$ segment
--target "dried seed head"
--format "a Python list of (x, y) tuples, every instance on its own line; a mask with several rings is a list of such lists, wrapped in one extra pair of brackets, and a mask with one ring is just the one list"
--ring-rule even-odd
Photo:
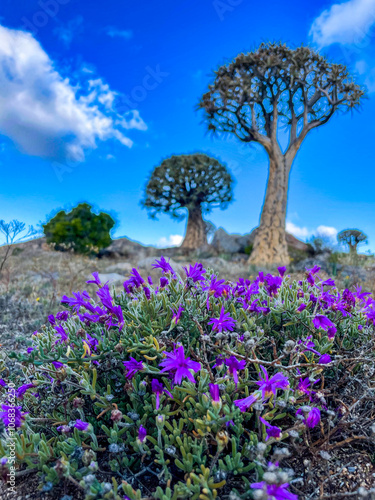
[(277, 475), (273, 472), (265, 472), (263, 476), (263, 480), (269, 484), (275, 484), (278, 482), (277, 479)]
[(73, 399), (73, 407), (77, 409), (78, 408), (82, 408), (84, 404), (84, 399), (76, 397), (76, 398)]

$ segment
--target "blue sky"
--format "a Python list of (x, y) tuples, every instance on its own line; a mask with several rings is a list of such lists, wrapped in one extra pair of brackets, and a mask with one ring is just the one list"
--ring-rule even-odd
[(357, 226), (369, 235), (369, 246), (362, 249), (375, 251), (374, 139), (375, 135), (375, 80), (374, 57), (375, 0), (352, 0), (336, 4), (330, 1), (265, 1), (235, 0), (143, 1), (111, 0), (106, 2), (75, 0), (2, 0), (0, 11), (0, 219), (17, 219), (36, 225), (57, 209), (71, 207), (83, 200), (116, 215), (119, 222), (115, 236), (124, 235), (147, 244), (177, 243), (186, 225), (164, 216), (153, 222), (139, 204), (147, 177), (155, 165), (168, 155), (202, 151), (220, 157), (231, 169), (236, 180), (234, 201), (226, 211), (214, 210), (207, 219), (231, 232), (247, 233), (258, 223), (267, 177), (267, 158), (261, 147), (245, 145), (230, 137), (213, 138), (208, 136), (201, 115), (194, 108), (211, 79), (212, 71), (241, 52), (256, 48), (261, 42), (282, 40), (291, 45), (311, 44), (335, 61), (347, 64), (359, 83), (368, 86), (368, 96), (358, 113), (335, 116), (328, 124), (309, 134), (298, 154), (291, 173), (287, 221), (289, 230), (304, 240), (317, 232), (334, 235), (336, 230)]

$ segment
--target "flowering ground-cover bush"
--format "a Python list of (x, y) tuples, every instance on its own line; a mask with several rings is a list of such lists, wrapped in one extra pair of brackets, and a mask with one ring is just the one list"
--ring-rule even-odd
[[(374, 413), (374, 335), (375, 301), (360, 289), (337, 291), (332, 280), (320, 281), (317, 267), (307, 270), (304, 281), (291, 282), (282, 267), (277, 276), (260, 274), (253, 282), (242, 278), (235, 284), (218, 278), (200, 264), (185, 268), (186, 278), (179, 277), (165, 259), (161, 258), (153, 266), (162, 272), (158, 283), (143, 278), (134, 268), (121, 295), (113, 296), (107, 284), (101, 283), (96, 272), (90, 282), (98, 288), (92, 297), (85, 291), (61, 298), (66, 309), (49, 318), (49, 324), (33, 334), (33, 344), (24, 355), (13, 353), (9, 356), (23, 364), (23, 381), (1, 380), (3, 399), (0, 415), (3, 422), (0, 450), (1, 476), (5, 478), (13, 464), (9, 435), (13, 418), (15, 425), (15, 463), (21, 474), (26, 469), (38, 471), (45, 491), (66, 480), (75, 485), (87, 499), (183, 499), (246, 498), (269, 499), (325, 498), (325, 480), (319, 485), (311, 476), (314, 463), (328, 461), (336, 449), (351, 444), (370, 454), (375, 450), (371, 427)], [(353, 495), (367, 495), (367, 490), (359, 484)], [(10, 404), (15, 397), (15, 410)]]

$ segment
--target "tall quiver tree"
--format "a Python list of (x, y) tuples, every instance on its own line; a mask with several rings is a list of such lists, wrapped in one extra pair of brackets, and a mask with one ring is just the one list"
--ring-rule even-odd
[[(238, 55), (232, 63), (220, 67), (215, 74), (215, 79), (201, 100), (198, 106), (204, 110), (209, 130), (216, 132), (232, 133), (240, 140), (247, 143), (256, 142), (263, 146), (269, 157), (269, 167), (267, 187), (259, 225), (255, 237), (253, 251), (248, 262), (254, 264), (271, 264), (278, 263), (287, 264), (289, 259), (285, 234), (285, 225), (289, 175), (293, 161), (304, 139), (311, 130), (327, 123), (338, 109), (350, 109), (358, 106), (364, 93), (363, 89), (352, 81), (345, 66), (331, 63), (308, 47), (289, 48), (282, 44), (261, 44), (257, 51)], [(280, 144), (280, 130), (285, 134), (285, 128), (288, 136), (288, 143), (283, 149)]]
[(207, 244), (207, 237), (206, 224), (203, 218), (203, 213), (207, 213), (214, 208), (224, 209), (232, 200), (232, 188), (233, 180), (227, 168), (216, 159), (204, 154), (196, 153), (196, 154), (172, 156), (164, 161), (154, 169), (147, 184), (144, 198), (141, 203), (145, 208), (149, 209), (151, 218), (156, 218), (158, 213), (168, 214), (181, 221), (188, 215), (186, 234), (182, 244), (182, 248), (196, 249)]

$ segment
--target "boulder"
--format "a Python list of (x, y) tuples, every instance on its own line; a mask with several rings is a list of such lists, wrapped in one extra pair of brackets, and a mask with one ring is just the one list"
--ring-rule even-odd
[[(249, 233), (243, 235), (237, 234), (228, 234), (223, 228), (219, 228), (215, 233), (211, 245), (218, 253), (245, 253), (246, 248), (247, 248), (254, 243), (257, 228), (254, 229)], [(286, 233), (286, 240), (288, 245), (294, 249), (306, 252), (308, 251), (308, 245), (302, 241), (295, 238), (292, 234)]]
[(106, 248), (99, 252), (99, 257), (118, 258), (124, 257), (130, 260), (133, 260), (148, 257), (146, 256), (154, 255), (158, 251), (153, 247), (145, 246), (137, 242), (124, 237), (113, 240), (111, 244)]
[(113, 273), (120, 272), (118, 273), (128, 274), (130, 273), (133, 266), (131, 263), (127, 262), (118, 262), (116, 263), (111, 265), (105, 268), (105, 272), (108, 273)]
[(222, 253), (244, 253), (246, 247), (250, 245), (252, 241), (251, 233), (243, 235), (237, 234), (229, 234), (222, 228), (219, 228), (215, 233), (211, 245), (217, 252)]
[[(123, 283), (124, 282), (126, 278), (124, 276), (117, 273), (99, 273), (99, 278), (102, 283), (117, 284)], [(92, 276), (89, 278), (87, 279), (92, 279)]]

